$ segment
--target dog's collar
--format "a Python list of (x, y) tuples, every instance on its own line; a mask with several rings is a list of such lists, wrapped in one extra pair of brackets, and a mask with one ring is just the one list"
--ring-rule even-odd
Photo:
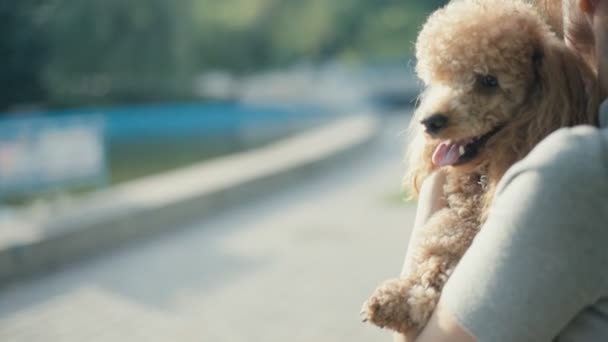
[(480, 175), (478, 183), (482, 188), (484, 190), (486, 190), (489, 184), (489, 180), (488, 176), (484, 175)]

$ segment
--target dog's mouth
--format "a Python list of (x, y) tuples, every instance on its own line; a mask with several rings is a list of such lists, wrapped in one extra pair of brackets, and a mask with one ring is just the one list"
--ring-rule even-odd
[(456, 141), (452, 141), (450, 140), (441, 142), (436, 148), (432, 156), (432, 161), (434, 165), (439, 167), (448, 166), (456, 166), (464, 164), (476, 158), (488, 140), (498, 132), (503, 126), (498, 126), (484, 135)]

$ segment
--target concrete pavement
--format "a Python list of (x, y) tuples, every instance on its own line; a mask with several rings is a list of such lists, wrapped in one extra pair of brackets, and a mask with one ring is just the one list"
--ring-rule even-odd
[(52, 274), (13, 284), (0, 290), (0, 341), (28, 342), (33, 341), (207, 341), (211, 342), (248, 341), (387, 341), (391, 338), (387, 332), (360, 323), (358, 313), (362, 303), (381, 280), (399, 274), (415, 207), (398, 200), (403, 167), (401, 161), (406, 120), (391, 118), (378, 145), (354, 161), (349, 161), (321, 175), (314, 175), (304, 184), (285, 189), (269, 198), (261, 198), (230, 213), (195, 223), (186, 228), (132, 244), (111, 254), (82, 262)]
[(317, 172), (324, 172), (325, 168), (361, 151), (373, 142), (378, 130), (378, 120), (371, 113), (345, 117), (313, 129), (307, 130), (260, 148), (233, 154), (198, 163), (174, 170), (134, 180), (85, 195), (23, 208), (6, 220), (0, 220), (0, 287), (5, 282), (35, 274), (102, 252), (130, 241), (150, 236), (158, 232), (171, 231), (174, 225), (179, 225), (240, 207), (251, 200), (283, 188), (293, 186), (302, 176)]

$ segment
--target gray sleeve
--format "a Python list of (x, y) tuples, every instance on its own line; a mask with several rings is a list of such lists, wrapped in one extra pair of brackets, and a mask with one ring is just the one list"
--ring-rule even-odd
[(597, 129), (587, 127), (559, 131), (544, 141), (523, 161), (516, 165), (505, 175), (487, 222), (447, 283), (441, 299), (460, 324), (480, 341), (501, 342), (550, 341), (584, 308), (606, 294), (607, 284), (605, 269), (608, 259), (605, 251), (608, 244), (608, 206), (605, 200), (608, 193), (608, 175), (605, 163), (606, 155)]

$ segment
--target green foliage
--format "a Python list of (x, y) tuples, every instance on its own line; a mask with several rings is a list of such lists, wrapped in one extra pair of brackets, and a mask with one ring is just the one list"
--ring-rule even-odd
[(14, 104), (25, 104), (42, 101), (45, 97), (44, 87), (42, 83), (41, 74), (47, 59), (47, 45), (44, 38), (44, 33), (36, 21), (41, 1), (33, 0), (22, 0), (16, 1), (0, 0), (0, 32), (2, 32), (2, 39), (0, 39), (0, 110), (3, 110)]
[(336, 59), (349, 62), (384, 61), (402, 60), (411, 55), (416, 33), (429, 12), (446, 0), (419, 1), (407, 0), (195, 0), (0, 0), (0, 27), (4, 39), (0, 43), (1, 107), (28, 102), (43, 102), (53, 105), (76, 105), (170, 100), (192, 96), (193, 78), (205, 70), (218, 69), (241, 73), (305, 62), (314, 64)]
[(46, 79), (53, 100), (58, 103), (76, 104), (97, 103), (107, 101), (134, 102), (161, 100), (174, 97), (189, 92), (193, 67), (190, 59), (193, 55), (188, 38), (193, 29), (188, 18), (190, 12), (183, 1), (174, 3), (163, 0), (55, 0), (47, 24), (51, 37), (52, 56), (46, 70)]
[(284, 65), (300, 61), (319, 62), (337, 58), (343, 60), (360, 62), (372, 60), (398, 60), (411, 55), (416, 34), (429, 12), (446, 2), (442, 0), (420, 2), (397, 0), (342, 0), (338, 1), (316, 0), (198, 0), (201, 11), (197, 19), (199, 49), (204, 62), (202, 66), (240, 71)]

